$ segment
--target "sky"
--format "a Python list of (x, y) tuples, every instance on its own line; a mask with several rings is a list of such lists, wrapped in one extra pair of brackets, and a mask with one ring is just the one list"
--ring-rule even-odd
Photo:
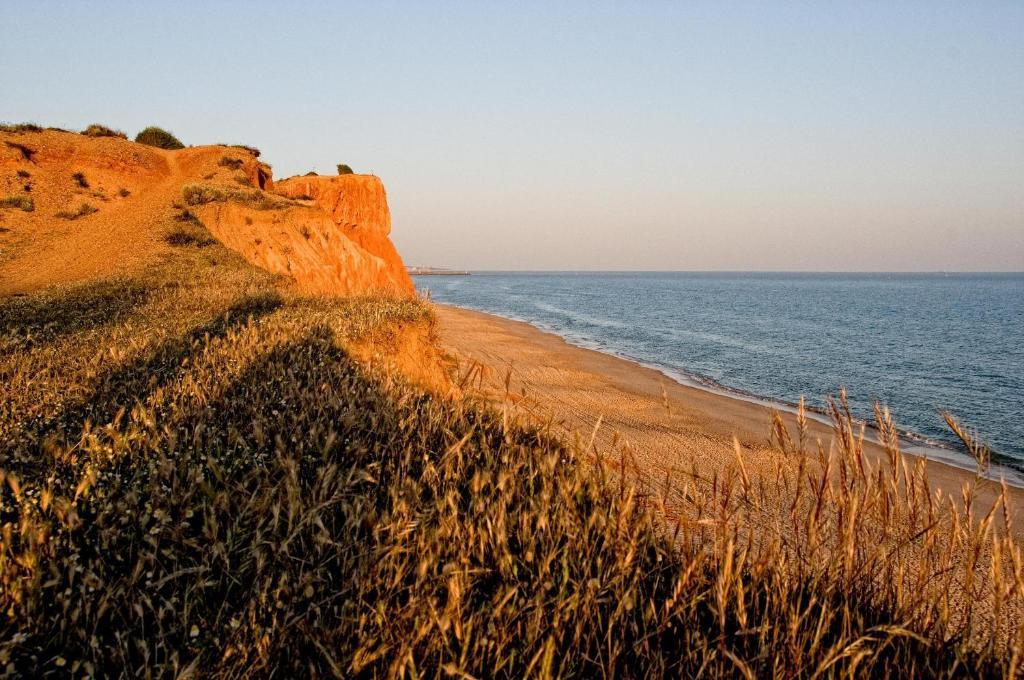
[(387, 188), (395, 242), (406, 263), (474, 269), (933, 271), (1024, 271), (1024, 3), (863, 2), (847, 3), (475, 2), (471, 3), (102, 2), (0, 1), (0, 120), (79, 129), (95, 121), (133, 133), (154, 123), (172, 131), (187, 144), (240, 143), (259, 147), (278, 178), (311, 170), (327, 174), (340, 162), (381, 176)]

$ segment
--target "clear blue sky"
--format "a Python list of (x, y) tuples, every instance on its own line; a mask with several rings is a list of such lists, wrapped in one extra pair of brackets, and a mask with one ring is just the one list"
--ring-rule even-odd
[(399, 3), (173, 2), (57, 2), (3, 0), (0, 4), (0, 119), (78, 128), (97, 121), (133, 132), (151, 123), (169, 128), (188, 144), (227, 142), (259, 146), (279, 177), (314, 169), (328, 173), (338, 161), (382, 176), (389, 191), (397, 244), (407, 262), (472, 268), (906, 270), (1024, 270), (1024, 3), (504, 3)]

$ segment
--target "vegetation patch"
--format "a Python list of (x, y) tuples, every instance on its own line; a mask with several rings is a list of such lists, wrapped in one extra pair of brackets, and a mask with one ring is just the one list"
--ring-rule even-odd
[(111, 137), (127, 139), (127, 134), (122, 131), (113, 129), (103, 125), (94, 123), (90, 125), (82, 131), (83, 135), (91, 137)]
[(179, 228), (173, 230), (163, 238), (169, 244), (175, 246), (192, 246), (202, 248), (215, 244), (216, 240), (207, 233), (192, 229)]
[(23, 169), (19, 169), (18, 171), (17, 169), (17, 176), (20, 178), (29, 178), (32, 176), (31, 175), (28, 171)]
[(245, 151), (251, 154), (257, 158), (261, 156), (261, 151), (257, 148), (251, 146), (245, 145), (230, 145), (234, 148), (240, 149)]
[(118, 194), (121, 198), (125, 198), (129, 196), (131, 192), (126, 188), (123, 187), (118, 190)]
[(237, 170), (243, 166), (244, 162), (242, 159), (233, 158), (228, 156), (223, 156), (220, 160), (218, 164), (220, 166), (229, 168), (233, 170)]
[(259, 210), (279, 209), (288, 207), (295, 204), (287, 200), (272, 195), (257, 189), (253, 189), (249, 191), (223, 188), (209, 185), (186, 185), (182, 191), (186, 205), (195, 206), (215, 202), (223, 202), (228, 201)]
[(220, 188), (208, 185), (196, 185), (185, 185), (182, 189), (182, 195), (187, 205), (194, 206), (215, 202), (222, 202), (227, 200), (228, 196), (226, 192)]
[(72, 174), (72, 178), (75, 182), (80, 188), (87, 188), (90, 186), (83, 172), (76, 172)]
[(167, 150), (175, 150), (184, 148), (184, 144), (169, 132), (159, 127), (152, 126), (144, 129), (135, 137), (135, 141), (139, 143)]
[(307, 177), (314, 176), (320, 176), (314, 171), (310, 171), (304, 174), (306, 175), (303, 175)]
[(346, 164), (337, 164), (337, 174), (339, 175), (354, 174), (354, 172), (350, 166)]
[(197, 216), (189, 210), (184, 208), (179, 208), (179, 212), (174, 216), (174, 221), (202, 226), (201, 222)]
[(11, 133), (42, 132), (44, 128), (34, 123), (21, 123), (15, 124), (5, 123), (0, 125), (0, 132)]
[(87, 216), (98, 211), (98, 209), (86, 202), (82, 202), (78, 207), (78, 208), (72, 211), (61, 211), (56, 214), (56, 217), (68, 220), (75, 220), (82, 217)]
[(15, 208), (27, 212), (32, 212), (34, 209), (34, 203), (31, 197), (16, 195), (12, 195), (0, 199), (0, 208)]

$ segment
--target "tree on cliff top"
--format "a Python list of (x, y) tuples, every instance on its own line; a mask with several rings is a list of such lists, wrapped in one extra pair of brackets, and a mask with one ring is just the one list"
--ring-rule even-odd
[(338, 175), (353, 174), (355, 173), (350, 166), (346, 164), (337, 164), (337, 171)]

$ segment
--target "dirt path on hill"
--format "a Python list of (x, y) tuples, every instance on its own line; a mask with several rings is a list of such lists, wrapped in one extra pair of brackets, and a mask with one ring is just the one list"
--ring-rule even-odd
[[(163, 153), (166, 171), (155, 181), (137, 180), (128, 197), (109, 197), (105, 200), (90, 196), (58, 199), (56, 189), (42, 186), (34, 194), (43, 198), (37, 202), (39, 215), (25, 215), (23, 219), (33, 219), (29, 225), (31, 237), (13, 242), (11, 256), (0, 258), (0, 296), (31, 291), (52, 285), (84, 281), (97, 277), (131, 273), (152, 262), (167, 248), (161, 237), (173, 218), (172, 202), (180, 199), (180, 189), (185, 177), (175, 153)], [(95, 213), (71, 220), (56, 217), (57, 205), (62, 202), (74, 205), (86, 203), (97, 208)]]

